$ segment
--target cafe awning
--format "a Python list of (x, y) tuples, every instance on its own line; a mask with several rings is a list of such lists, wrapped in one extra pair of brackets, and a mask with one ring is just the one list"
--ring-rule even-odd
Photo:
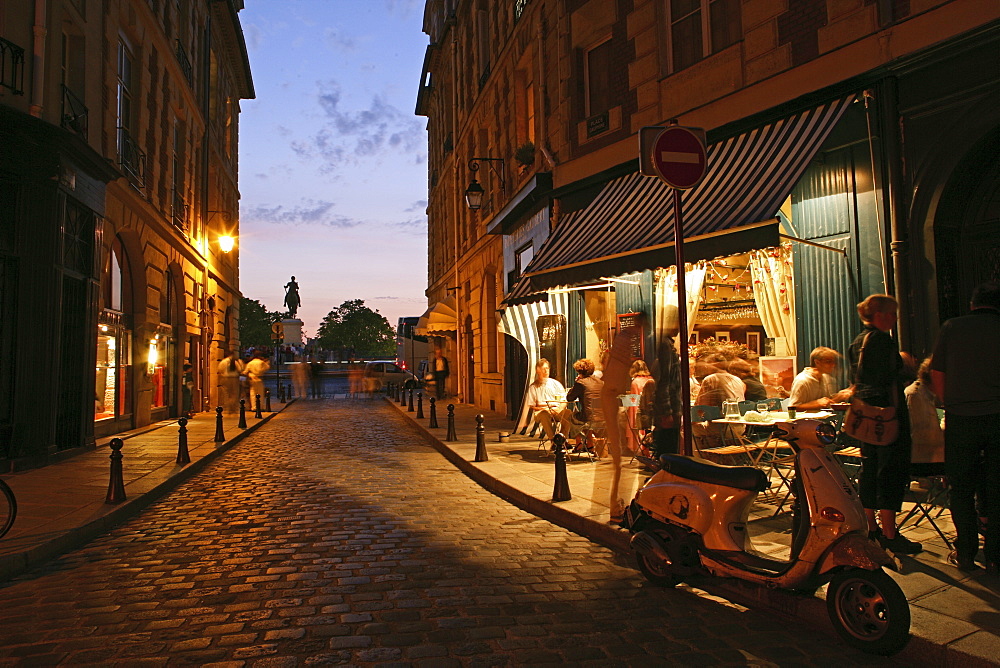
[(434, 336), (457, 332), (457, 310), (455, 297), (448, 297), (427, 310), (420, 318), (414, 329), (415, 334), (422, 336)]
[[(701, 184), (682, 193), (685, 248), (685, 261), (695, 261), (779, 244), (776, 213), (855, 96), (851, 94), (715, 143), (707, 147), (707, 173)], [(505, 300), (507, 304), (541, 298), (540, 293), (556, 286), (575, 285), (605, 277), (673, 265), (673, 191), (659, 179), (634, 173), (609, 181), (596, 198), (570, 222), (562, 220), (541, 247)]]

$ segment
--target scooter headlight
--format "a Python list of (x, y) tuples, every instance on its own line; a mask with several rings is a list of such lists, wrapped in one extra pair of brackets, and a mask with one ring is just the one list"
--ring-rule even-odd
[(816, 436), (819, 442), (824, 445), (829, 445), (835, 442), (837, 433), (833, 426), (826, 422), (821, 422), (816, 427)]

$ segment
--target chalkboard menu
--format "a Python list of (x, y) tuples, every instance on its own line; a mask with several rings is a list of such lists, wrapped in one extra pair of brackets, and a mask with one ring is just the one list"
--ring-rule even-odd
[(637, 327), (640, 333), (632, 339), (631, 346), (631, 355), (633, 359), (644, 359), (644, 341), (645, 337), (644, 326), (644, 314), (639, 311), (634, 313), (618, 314), (618, 331), (621, 332), (626, 328)]

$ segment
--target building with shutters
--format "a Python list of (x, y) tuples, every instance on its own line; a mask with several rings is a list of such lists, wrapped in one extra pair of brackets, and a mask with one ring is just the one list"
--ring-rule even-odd
[(49, 0), (3, 3), (0, 10), (0, 460), (17, 467), (41, 464), (93, 445), (95, 439), (181, 414), (181, 366), (192, 363), (195, 412), (218, 404), (215, 368), (225, 349), (236, 346), (239, 301), (238, 232), (237, 139), (240, 100), (255, 97), (239, 16), (242, 0)]
[[(639, 130), (672, 121), (706, 130), (708, 169), (705, 181), (683, 194), (687, 303), (692, 343), (706, 339), (736, 341), (765, 356), (789, 358), (801, 369), (815, 345), (844, 350), (859, 328), (854, 305), (869, 293), (888, 292), (899, 298), (899, 345), (919, 358), (930, 350), (940, 321), (964, 311), (973, 285), (1000, 274), (1000, 169), (995, 159), (1000, 139), (1000, 70), (994, 66), (1000, 53), (1000, 5), (982, 0), (812, 0), (790, 3), (767, 0), (545, 0), (491, 1), (427, 0), (423, 28), (429, 38), (415, 111), (426, 118), (429, 135), (429, 222), (428, 333), (455, 355), (456, 393), (463, 400), (516, 415), (536, 357), (548, 357), (559, 380), (572, 382), (572, 360), (587, 356), (599, 362), (624, 317), (644, 322), (643, 344), (634, 354), (651, 360), (657, 337), (676, 309), (672, 195), (660, 180), (640, 174)], [(471, 211), (462, 198), (474, 178), (483, 191), (482, 207)]]

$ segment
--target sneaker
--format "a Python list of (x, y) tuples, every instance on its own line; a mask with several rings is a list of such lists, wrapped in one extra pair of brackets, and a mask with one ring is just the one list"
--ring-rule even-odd
[(953, 550), (948, 554), (948, 562), (963, 572), (977, 572), (980, 568), (973, 558), (962, 557), (958, 555), (957, 551)]
[(900, 534), (892, 539), (886, 538), (883, 533), (878, 539), (881, 546), (886, 549), (894, 553), (899, 554), (911, 555), (916, 554), (922, 551), (922, 546), (919, 542), (910, 541)]

